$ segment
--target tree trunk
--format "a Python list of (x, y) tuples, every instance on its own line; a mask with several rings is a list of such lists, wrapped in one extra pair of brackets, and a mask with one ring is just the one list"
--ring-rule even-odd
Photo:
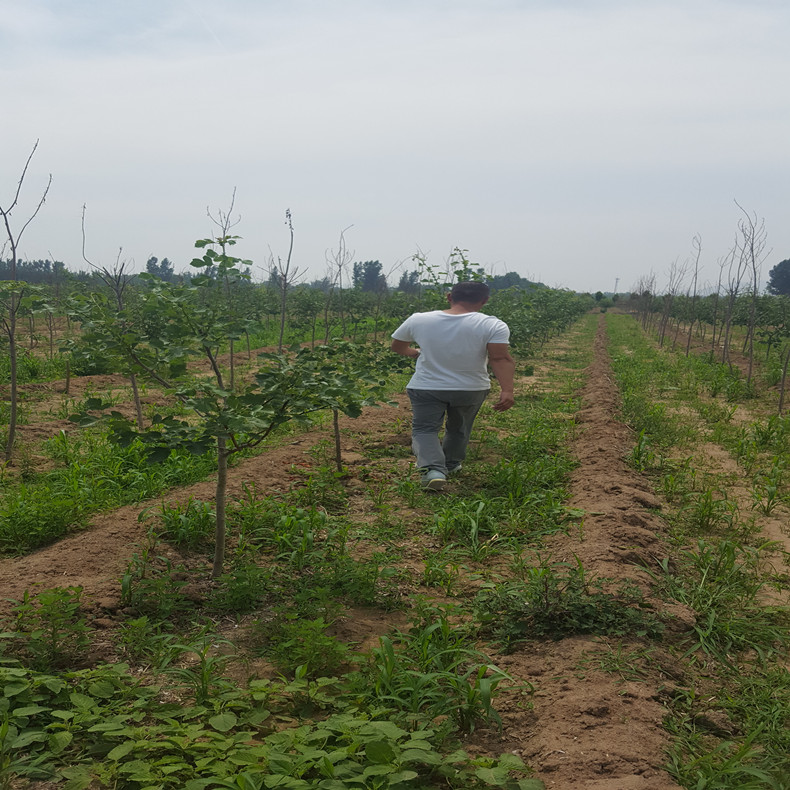
[(135, 405), (137, 426), (138, 430), (142, 431), (144, 426), (143, 421), (142, 405), (141, 404), (138, 387), (135, 374), (133, 373), (129, 375), (129, 379), (132, 391), (134, 404)]
[(235, 383), (235, 357), (234, 353), (235, 347), (234, 339), (232, 337), (230, 340), (230, 390), (233, 391)]
[(342, 462), (341, 445), (341, 441), (339, 423), (339, 412), (337, 409), (333, 409), (333, 423), (335, 446), (335, 457), (337, 472), (342, 473), (343, 469)]
[(226, 438), (217, 437), (217, 476), (215, 506), (216, 513), (215, 532), (215, 548), (212, 572), (212, 578), (217, 578), (222, 575), (224, 563), (226, 535), (226, 498), (228, 463), (228, 452), (226, 448)]
[(8, 326), (10, 381), (10, 388), (9, 421), (5, 451), (5, 461), (9, 462), (12, 457), (16, 431), (18, 407), (17, 402), (17, 357), (16, 334), (16, 300), (12, 294)]
[(780, 394), (778, 406), (778, 413), (781, 417), (783, 407), (788, 366), (790, 362), (790, 345), (785, 353), (780, 386)]

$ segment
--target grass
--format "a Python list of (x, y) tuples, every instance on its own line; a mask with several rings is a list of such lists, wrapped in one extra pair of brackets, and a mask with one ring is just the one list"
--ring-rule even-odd
[[(673, 505), (666, 515), (677, 553), (654, 575), (659, 593), (690, 608), (695, 614), (690, 630), (677, 636), (674, 645), (687, 669), (687, 678), (669, 699), (666, 726), (673, 737), (668, 771), (685, 788), (790, 788), (785, 696), (787, 687), (786, 655), (790, 644), (790, 614), (786, 608), (764, 604), (764, 592), (770, 581), (766, 560), (777, 548), (759, 538), (759, 519), (780, 507), (786, 490), (783, 471), (787, 462), (786, 420), (772, 415), (744, 421), (746, 413), (766, 414), (770, 410), (745, 383), (736, 368), (712, 362), (708, 356), (694, 358), (660, 351), (625, 318), (609, 317), (617, 379), (623, 389), (626, 417), (639, 434), (632, 460), (635, 466), (652, 477)], [(712, 440), (731, 453), (747, 477), (741, 492), (731, 472), (707, 468), (704, 451), (690, 464), (695, 449)], [(675, 424), (679, 408), (683, 410), (682, 429)]]

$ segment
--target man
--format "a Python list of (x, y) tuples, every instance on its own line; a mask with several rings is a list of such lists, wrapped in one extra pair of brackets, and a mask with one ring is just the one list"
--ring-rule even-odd
[[(415, 373), (406, 387), (413, 409), (412, 448), (422, 473), (422, 488), (439, 492), (445, 487), (447, 475), (461, 470), (474, 420), (490, 389), (487, 363), (491, 366), (501, 388), (499, 399), (492, 407), (498, 411), (505, 411), (514, 405), (514, 361), (509, 352), (509, 328), (502, 320), (479, 312), (490, 296), (489, 286), (480, 282), (463, 282), (455, 284), (447, 295), (449, 309), (413, 314), (393, 332), (391, 348), (397, 353), (417, 359)], [(443, 441), (438, 436), (446, 416), (446, 423)]]

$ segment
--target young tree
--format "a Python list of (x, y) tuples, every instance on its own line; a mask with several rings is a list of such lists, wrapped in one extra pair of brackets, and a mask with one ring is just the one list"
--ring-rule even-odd
[(10, 255), (8, 259), (10, 266), (10, 286), (5, 287), (5, 307), (2, 317), (3, 329), (8, 341), (9, 351), (10, 384), (9, 401), (9, 421), (4, 455), (7, 463), (12, 459), (18, 418), (18, 376), (17, 324), (19, 313), (25, 303), (25, 299), (29, 288), (17, 281), (17, 268), (19, 260), (19, 245), (25, 231), (41, 209), (47, 197), (52, 181), (51, 173), (37, 204), (17, 229), (13, 227), (12, 214), (18, 208), (22, 190), (28, 169), (38, 146), (37, 139), (24, 165), (13, 196), (8, 204), (0, 206), (0, 210), (5, 232), (5, 239), (0, 251), (0, 258), (6, 257), (6, 249)]
[(751, 276), (748, 325), (747, 326), (748, 362), (747, 383), (751, 383), (753, 371), (754, 355), (754, 336), (755, 332), (761, 267), (766, 254), (766, 245), (767, 235), (764, 219), (758, 220), (756, 213), (749, 213), (735, 201), (743, 215), (738, 224), (738, 228), (740, 236), (740, 256)]
[(692, 246), (694, 253), (694, 265), (690, 293), (689, 326), (685, 354), (687, 358), (690, 352), (693, 329), (697, 319), (696, 310), (699, 269), (699, 264), (702, 248), (702, 237), (698, 234), (692, 238)]
[(281, 258), (277, 257), (277, 264), (274, 263), (274, 256), (270, 253), (270, 279), (278, 288), (280, 300), (280, 316), (278, 346), (278, 352), (282, 352), (287, 312), (287, 297), (289, 289), (295, 284), (303, 273), (298, 268), (290, 269), (294, 243), (294, 231), (291, 210), (287, 209), (285, 215), (285, 223), (289, 231), (289, 244), (288, 251), (284, 264)]
[[(124, 353), (139, 374), (172, 392), (191, 412), (189, 419), (155, 415), (147, 429), (141, 432), (118, 412), (110, 412), (109, 421), (116, 440), (125, 445), (139, 439), (149, 446), (152, 461), (163, 459), (176, 447), (201, 455), (214, 447), (217, 461), (215, 549), (212, 574), (216, 579), (223, 571), (226, 534), (226, 501), (228, 462), (231, 456), (261, 443), (276, 427), (291, 420), (303, 420), (313, 411), (330, 408), (353, 411), (355, 402), (342, 395), (352, 385), (343, 373), (333, 373), (311, 349), (262, 355), (263, 365), (250, 380), (229, 389), (218, 361), (219, 348), (227, 340), (230, 322), (221, 300), (210, 296), (228, 281), (243, 277), (249, 262), (227, 254), (237, 237), (222, 237), (196, 241), (196, 247), (206, 250), (202, 258), (193, 260), (192, 265), (204, 268), (204, 273), (179, 286), (148, 277), (150, 287), (141, 294), (141, 327), (145, 328), (150, 312), (159, 317), (156, 333), (116, 336), (116, 353)], [(166, 372), (171, 363), (201, 354), (210, 366), (211, 375), (172, 380)], [(105, 405), (92, 400), (86, 412), (75, 417), (84, 424), (94, 423)]]
[(663, 347), (665, 341), (666, 333), (674, 302), (685, 278), (686, 270), (686, 264), (680, 265), (676, 259), (670, 266), (668, 273), (668, 283), (667, 290), (663, 297), (663, 306), (661, 318), (659, 326), (659, 346)]
[[(134, 275), (127, 271), (127, 261), (121, 261), (122, 249), (119, 249), (118, 255), (112, 268), (96, 265), (87, 258), (85, 249), (86, 245), (85, 222), (86, 206), (83, 205), (82, 220), (82, 256), (86, 263), (90, 266), (112, 295), (115, 304), (110, 307), (110, 311), (117, 311), (113, 317), (116, 324), (116, 330), (122, 332), (135, 331), (135, 317), (130, 314), (125, 303), (125, 294), (132, 280)], [(133, 370), (129, 370), (125, 360), (122, 356), (119, 360), (129, 380), (136, 412), (136, 417), (138, 429), (143, 430), (143, 418), (142, 407), (136, 375)], [(96, 308), (100, 305), (98, 301), (93, 303)]]
[(337, 304), (342, 336), (346, 337), (346, 320), (343, 293), (343, 279), (346, 268), (353, 259), (354, 255), (353, 251), (349, 251), (346, 243), (345, 234), (352, 226), (348, 226), (340, 234), (337, 249), (326, 252), (327, 275), (330, 285), (326, 293), (324, 312), (324, 318), (325, 332), (324, 343), (328, 344), (330, 340), (330, 323), (329, 316), (331, 307), (335, 301), (335, 293), (337, 292)]

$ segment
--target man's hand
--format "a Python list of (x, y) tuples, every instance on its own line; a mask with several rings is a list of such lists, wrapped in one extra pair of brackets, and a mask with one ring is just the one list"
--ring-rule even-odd
[(505, 411), (511, 408), (515, 403), (513, 391), (509, 391), (501, 390), (498, 401), (491, 407), (497, 411)]
[(391, 350), (403, 356), (417, 359), (420, 353), (418, 349), (412, 348), (408, 342), (393, 339), (391, 345)]
[(515, 363), (511, 355), (507, 344), (488, 343), (487, 348), (489, 362), (501, 389), (499, 398), (492, 408), (497, 411), (506, 411), (514, 405), (514, 379)]

